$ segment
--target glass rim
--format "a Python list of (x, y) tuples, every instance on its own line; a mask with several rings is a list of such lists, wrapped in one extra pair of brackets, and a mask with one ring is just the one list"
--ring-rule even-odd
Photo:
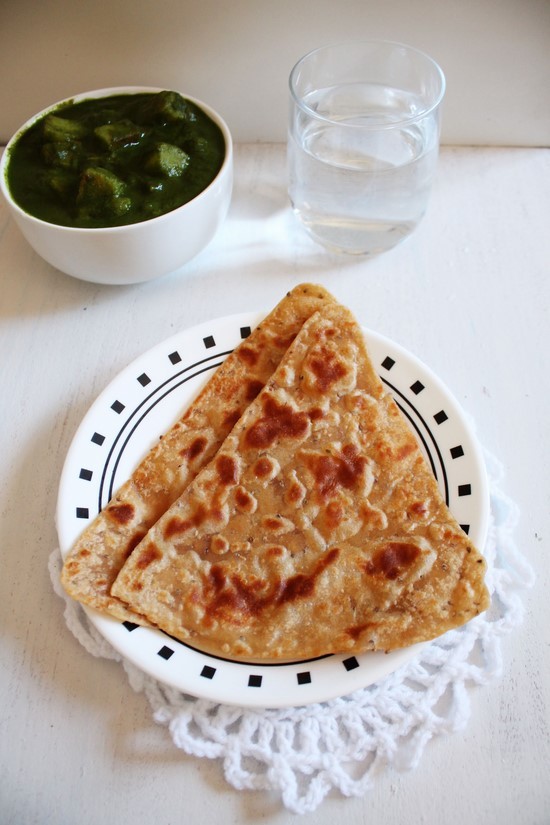
[[(406, 124), (412, 124), (427, 117), (439, 107), (444, 97), (446, 89), (446, 80), (444, 72), (436, 61), (425, 52), (403, 42), (381, 39), (341, 41), (322, 45), (307, 52), (295, 63), (289, 75), (288, 83), (291, 96), (296, 105), (309, 116), (325, 123), (336, 124), (345, 128), (372, 131), (390, 130)], [(349, 123), (320, 114), (308, 105), (295, 89), (295, 79), (300, 66), (315, 54), (334, 48), (349, 48), (355, 46), (388, 46), (401, 48), (422, 58), (433, 68), (440, 82), (440, 91), (433, 102), (414, 115), (408, 117), (404, 117), (390, 123), (365, 124)]]

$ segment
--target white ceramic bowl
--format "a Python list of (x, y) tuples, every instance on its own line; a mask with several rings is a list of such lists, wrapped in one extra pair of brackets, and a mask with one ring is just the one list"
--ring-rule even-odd
[(15, 221), (26, 239), (36, 252), (56, 268), (78, 279), (105, 284), (129, 284), (149, 281), (180, 268), (198, 254), (211, 240), (226, 216), (231, 198), (233, 179), (233, 151), (231, 134), (226, 124), (219, 114), (199, 100), (183, 93), (184, 97), (198, 106), (219, 126), (225, 139), (226, 151), (222, 167), (210, 185), (189, 202), (167, 213), (146, 221), (122, 226), (99, 228), (74, 228), (50, 223), (32, 216), (19, 207), (12, 198), (8, 187), (6, 174), (10, 158), (10, 148), (22, 133), (38, 119), (62, 103), (119, 94), (141, 92), (157, 92), (163, 89), (151, 87), (114, 87), (87, 92), (57, 103), (38, 113), (26, 122), (9, 141), (0, 162), (0, 187)]

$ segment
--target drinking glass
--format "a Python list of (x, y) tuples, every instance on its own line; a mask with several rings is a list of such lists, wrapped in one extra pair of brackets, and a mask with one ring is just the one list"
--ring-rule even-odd
[(323, 46), (303, 56), (290, 73), (290, 108), (288, 146), (289, 195), (293, 210), (310, 235), (329, 249), (359, 255), (376, 255), (392, 248), (412, 232), (425, 213), (437, 163), (440, 129), (440, 110), (445, 90), (445, 79), (441, 68), (429, 56), (407, 45), (385, 41), (364, 41)]

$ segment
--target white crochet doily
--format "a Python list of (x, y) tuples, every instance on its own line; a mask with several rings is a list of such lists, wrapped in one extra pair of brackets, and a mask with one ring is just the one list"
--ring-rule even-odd
[(66, 596), (60, 584), (61, 557), (58, 549), (50, 555), (49, 568), (55, 591), (65, 602), (65, 619), (68, 627), (91, 655), (121, 661), (133, 690), (146, 693), (156, 722), (168, 727), (175, 745), (190, 755), (222, 760), (226, 780), (236, 789), (268, 790), (280, 794), (283, 804), (294, 813), (312, 812), (333, 788), (345, 796), (362, 796), (372, 782), (375, 772), (385, 765), (401, 770), (415, 768), (426, 744), (434, 735), (455, 731), (465, 726), (470, 712), (468, 691), (470, 685), (484, 685), (502, 674), (500, 638), (520, 623), (524, 614), (520, 592), (533, 583), (533, 572), (516, 547), (512, 536), (519, 515), (516, 505), (499, 489), (503, 471), (495, 459), (486, 455), (491, 488), (491, 518), (485, 552), (488, 565), (487, 584), (492, 596), (491, 609), (466, 625), (424, 646), (417, 657), (379, 683), (341, 698), (304, 707), (260, 710), (235, 707), (198, 699), (161, 684), (121, 657), (99, 634), (78, 604)]

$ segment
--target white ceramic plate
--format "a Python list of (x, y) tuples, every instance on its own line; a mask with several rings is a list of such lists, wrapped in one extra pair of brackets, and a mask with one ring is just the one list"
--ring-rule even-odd
[[(64, 556), (87, 525), (106, 504), (157, 439), (175, 421), (217, 367), (263, 316), (240, 314), (199, 325), (175, 335), (141, 356), (124, 370), (104, 390), (84, 418), (69, 449), (61, 478), (56, 517), (61, 550)], [(120, 622), (87, 608), (88, 616), (103, 636), (127, 659), (158, 680), (190, 694), (218, 702), (243, 706), (276, 707), (302, 705), (342, 696), (379, 680), (416, 655), (416, 647), (388, 654), (334, 655), (292, 663), (260, 665), (237, 662), (204, 654), (156, 630)], [(489, 495), (483, 459), (459, 405), (438, 378), (411, 354), (382, 336), (365, 330), (372, 360), (416, 434), (451, 511), (476, 544), (483, 549), (488, 525)]]

